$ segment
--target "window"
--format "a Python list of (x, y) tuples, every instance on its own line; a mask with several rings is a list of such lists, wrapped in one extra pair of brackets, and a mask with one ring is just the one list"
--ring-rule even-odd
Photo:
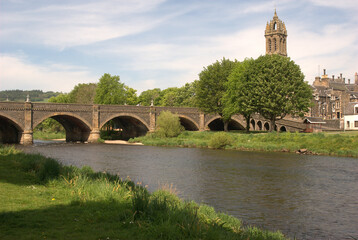
[(340, 116), (340, 112), (337, 112), (337, 117), (339, 120)]
[(358, 128), (358, 121), (355, 121), (354, 123), (354, 127), (357, 128)]
[(277, 23), (275, 21), (274, 26), (274, 30), (277, 30)]
[(274, 51), (277, 51), (277, 43), (275, 38), (274, 41)]
[(358, 107), (355, 107), (355, 114), (358, 114)]
[(269, 52), (273, 51), (272, 50), (271, 43), (271, 39), (269, 39), (268, 42), (269, 48)]
[(350, 121), (347, 121), (347, 128), (350, 128)]

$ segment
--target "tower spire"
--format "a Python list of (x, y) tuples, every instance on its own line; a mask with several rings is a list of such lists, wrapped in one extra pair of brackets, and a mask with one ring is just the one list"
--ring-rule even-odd
[(278, 54), (283, 56), (287, 56), (287, 31), (284, 22), (279, 19), (277, 15), (276, 7), (275, 7), (273, 19), (266, 25), (265, 35), (266, 41), (266, 54)]

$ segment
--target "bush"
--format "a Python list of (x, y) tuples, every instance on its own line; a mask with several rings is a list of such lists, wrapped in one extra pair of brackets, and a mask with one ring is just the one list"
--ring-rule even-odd
[(217, 149), (220, 149), (225, 147), (229, 145), (232, 145), (234, 141), (232, 137), (228, 134), (224, 132), (216, 132), (211, 138), (209, 142), (209, 147)]
[(177, 137), (184, 129), (184, 127), (180, 124), (180, 120), (178, 116), (168, 111), (164, 111), (162, 112), (161, 112), (157, 119), (156, 134), (156, 136), (161, 137)]

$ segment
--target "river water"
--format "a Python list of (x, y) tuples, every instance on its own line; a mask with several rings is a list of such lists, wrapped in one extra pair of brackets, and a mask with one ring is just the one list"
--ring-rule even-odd
[(37, 144), (24, 148), (26, 152), (37, 152), (58, 159), (62, 164), (80, 166), (89, 165), (96, 171), (104, 171), (120, 175), (124, 179), (128, 176), (136, 182), (140, 181), (152, 191), (163, 185), (173, 184), (181, 198), (192, 200), (213, 206), (216, 210), (225, 212), (242, 220), (245, 225), (253, 225), (270, 230), (280, 230), (288, 237), (300, 239), (358, 239), (358, 159), (338, 157), (300, 155), (285, 153), (249, 152), (236, 151), (186, 148), (171, 148), (143, 146), (94, 144)]

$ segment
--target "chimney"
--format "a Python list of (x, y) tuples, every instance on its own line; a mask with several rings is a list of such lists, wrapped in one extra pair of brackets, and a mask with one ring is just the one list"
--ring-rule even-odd
[(332, 79), (334, 82), (335, 76), (335, 75), (332, 75)]
[(345, 83), (345, 78), (343, 78), (343, 83)]
[(326, 75), (326, 69), (323, 69), (324, 74), (322, 75)]
[(348, 84), (350, 84), (350, 79), (348, 79)]
[(355, 84), (358, 85), (358, 73), (356, 71), (355, 76)]
[(342, 73), (340, 73), (340, 78), (342, 81)]

